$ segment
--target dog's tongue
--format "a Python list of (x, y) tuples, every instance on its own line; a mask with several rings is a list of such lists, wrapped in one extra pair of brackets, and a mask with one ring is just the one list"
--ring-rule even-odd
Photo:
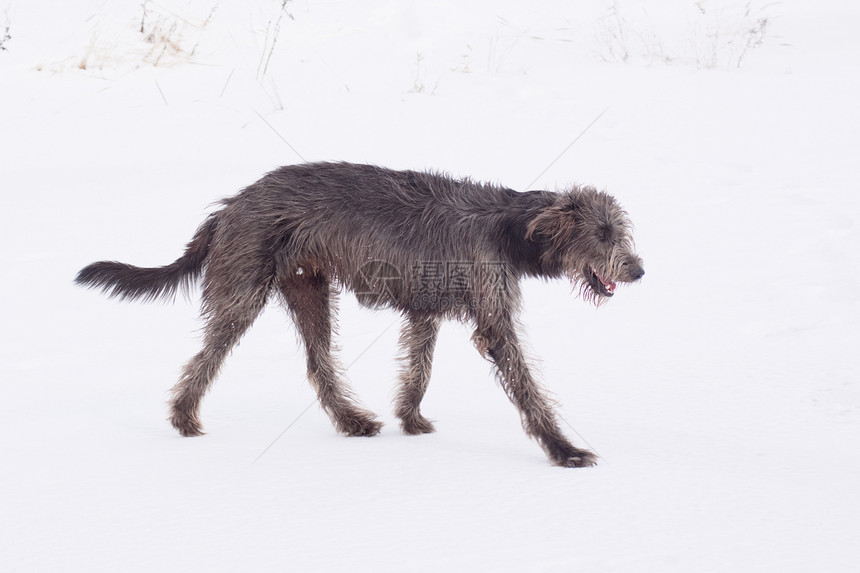
[(597, 276), (600, 281), (604, 286), (609, 293), (613, 293), (617, 286), (615, 282), (606, 279), (598, 273)]

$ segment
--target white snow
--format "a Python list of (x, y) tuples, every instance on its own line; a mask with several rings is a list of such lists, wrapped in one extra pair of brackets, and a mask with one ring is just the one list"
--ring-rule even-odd
[[(0, 0), (0, 239), (3, 337), (0, 352), (0, 571), (854, 571), (860, 561), (860, 377), (855, 353), (860, 339), (860, 128), (859, 5), (847, 0), (766, 2), (574, 2), (332, 1), (275, 1), (144, 2), (149, 43), (140, 32), (141, 2), (74, 0), (57, 5)], [(195, 300), (166, 305), (121, 304), (71, 284), (79, 267), (110, 258), (150, 267), (174, 261), (211, 205), (277, 166), (305, 160), (347, 160), (403, 168), (433, 168), (526, 190), (589, 182), (613, 193), (631, 214), (647, 273), (641, 284), (623, 287), (598, 311), (576, 299), (564, 283), (526, 282), (523, 322), (530, 350), (576, 444), (592, 446), (602, 458), (596, 469), (555, 468), (521, 430), (517, 415), (459, 324), (444, 326), (423, 411), (437, 422), (435, 435), (402, 436), (389, 407), (396, 375), (397, 316), (361, 310), (347, 294), (341, 308), (342, 359), (361, 400), (387, 423), (374, 439), (339, 438), (314, 401), (294, 332), (283, 311), (272, 305), (236, 349), (203, 405), (207, 436), (183, 440), (165, 422), (167, 391), (199, 342)], [(605, 109), (604, 115), (541, 176), (541, 172)]]

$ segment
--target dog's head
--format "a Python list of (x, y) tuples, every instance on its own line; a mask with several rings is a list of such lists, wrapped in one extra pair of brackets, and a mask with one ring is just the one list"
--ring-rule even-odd
[(542, 248), (541, 261), (543, 267), (567, 276), (579, 287), (583, 298), (599, 304), (614, 294), (618, 283), (629, 283), (639, 280), (644, 274), (642, 259), (635, 253), (631, 231), (632, 225), (626, 213), (611, 195), (590, 187), (577, 187), (559, 194), (551, 206), (545, 208), (528, 223), (526, 238), (540, 243)]

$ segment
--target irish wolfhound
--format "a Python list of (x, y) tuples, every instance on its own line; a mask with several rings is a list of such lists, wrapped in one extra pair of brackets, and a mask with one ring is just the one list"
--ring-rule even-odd
[(203, 349), (188, 362), (172, 392), (170, 423), (184, 436), (201, 435), (200, 402), (230, 351), (254, 321), (273, 292), (285, 302), (307, 351), (307, 374), (337, 431), (350, 436), (373, 436), (383, 425), (354, 399), (332, 354), (333, 301), (341, 287), (355, 292), (362, 306), (394, 308), (405, 317), (400, 341), (404, 357), (395, 409), (405, 434), (433, 432), (434, 427), (418, 408), (430, 379), (432, 356), (441, 319), (462, 319), (474, 326), (473, 342), (482, 355), (494, 363), (500, 384), (520, 413), (525, 432), (539, 443), (554, 463), (571, 468), (595, 464), (595, 454), (572, 445), (564, 436), (545, 390), (533, 377), (521, 350), (517, 330), (521, 277), (569, 278), (584, 298), (597, 304), (614, 294), (617, 283), (637, 281), (644, 273), (641, 259), (634, 253), (628, 217), (612, 196), (589, 187), (576, 187), (560, 193), (541, 191), (517, 192), (509, 189), (433, 173), (391, 170), (373, 166), (341, 163), (316, 163), (279, 168), (230, 198), (202, 223), (180, 259), (162, 268), (141, 268), (118, 262), (96, 262), (79, 271), (77, 284), (99, 288), (120, 299), (164, 299), (202, 279)]

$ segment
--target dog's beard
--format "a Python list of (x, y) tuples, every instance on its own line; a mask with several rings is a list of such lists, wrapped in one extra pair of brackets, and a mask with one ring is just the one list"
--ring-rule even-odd
[[(584, 272), (573, 274), (569, 276), (574, 294), (585, 302), (593, 304), (596, 308), (604, 304), (613, 296), (615, 288), (614, 286), (610, 289), (603, 284), (595, 272), (588, 270)], [(614, 285), (615, 283), (608, 281), (610, 285)]]

